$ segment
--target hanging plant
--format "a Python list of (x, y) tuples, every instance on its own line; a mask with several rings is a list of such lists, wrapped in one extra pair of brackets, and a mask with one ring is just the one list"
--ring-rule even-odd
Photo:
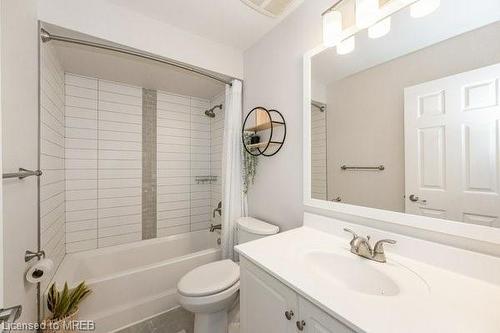
[[(242, 147), (243, 161), (243, 191), (246, 195), (251, 184), (254, 184), (257, 169), (258, 161), (258, 157), (250, 154), (246, 151), (245, 147)], [(244, 133), (244, 141), (245, 145), (251, 145), (251, 139), (253, 135), (249, 133)]]

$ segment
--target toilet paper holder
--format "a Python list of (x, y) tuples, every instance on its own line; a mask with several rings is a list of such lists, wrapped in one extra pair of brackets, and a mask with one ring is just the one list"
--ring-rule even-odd
[(41, 258), (45, 258), (45, 252), (42, 250), (35, 252), (28, 250), (26, 250), (25, 255), (25, 262), (29, 262), (30, 261), (34, 258), (36, 257), (37, 258), (40, 260)]

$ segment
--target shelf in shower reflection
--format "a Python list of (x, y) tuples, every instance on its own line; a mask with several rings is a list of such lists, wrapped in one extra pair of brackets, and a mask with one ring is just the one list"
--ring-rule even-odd
[(212, 184), (217, 182), (217, 176), (195, 176), (195, 180), (197, 184), (203, 183), (202, 184), (208, 183)]

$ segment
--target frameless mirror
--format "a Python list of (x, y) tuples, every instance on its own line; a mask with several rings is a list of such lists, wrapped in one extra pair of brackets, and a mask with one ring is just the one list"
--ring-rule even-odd
[(424, 17), (413, 18), (409, 6), (392, 15), (388, 33), (380, 38), (373, 31), (363, 30), (356, 34), (349, 48), (337, 47), (325, 48), (311, 58), (311, 102), (310, 113), (311, 197), (316, 199), (500, 228), (500, 42), (500, 8), (498, 0), (469, 1), (465, 0), (442, 0), (439, 9)]

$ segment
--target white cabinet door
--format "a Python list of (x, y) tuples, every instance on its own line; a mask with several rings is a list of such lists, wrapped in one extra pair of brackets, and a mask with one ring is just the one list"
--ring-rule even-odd
[[(496, 227), (500, 227), (500, 181), (499, 153), (500, 137), (500, 64), (487, 67), (425, 83), (405, 89), (406, 211), (408, 213)], [(419, 200), (409, 200), (413, 193)]]
[(354, 331), (347, 327), (337, 320), (330, 316), (308, 301), (300, 297), (299, 302), (299, 308), (300, 318), (297, 327), (298, 332), (311, 333), (354, 333)]
[[(243, 258), (241, 258), (240, 291), (240, 325), (241, 333), (296, 333), (296, 322), (298, 317), (297, 296), (293, 291)], [(287, 319), (285, 312), (288, 312), (290, 319)]]

